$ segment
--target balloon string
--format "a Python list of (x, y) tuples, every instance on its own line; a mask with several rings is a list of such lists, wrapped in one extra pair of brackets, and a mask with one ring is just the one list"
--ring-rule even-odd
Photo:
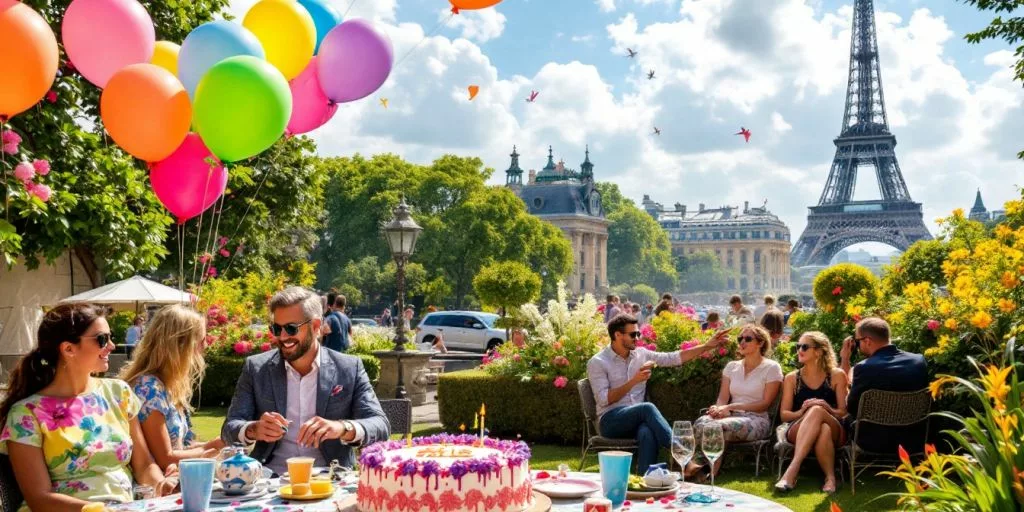
[[(10, 198), (12, 190), (9, 177), (8, 176), (8, 168), (6, 162), (6, 153), (3, 149), (4, 144), (0, 140), (0, 165), (3, 169), (5, 196), (5, 216), (6, 222), (10, 223)], [(0, 116), (0, 137), (6, 132), (6, 118)]]
[(178, 256), (179, 262), (178, 283), (179, 291), (184, 292), (184, 266), (183, 262), (184, 244), (183, 231), (184, 223), (178, 223), (176, 227), (177, 229), (177, 236)]
[[(212, 255), (214, 251), (214, 243), (219, 237), (219, 225), (223, 215), (223, 207), (226, 195), (222, 193), (213, 215), (214, 217), (211, 222), (211, 237), (208, 238), (209, 244), (209, 248), (208, 252), (211, 256), (210, 260), (205, 263), (203, 267), (202, 275), (206, 276), (208, 268), (212, 268)], [(201, 277), (197, 294), (201, 295), (204, 285), (208, 278)]]
[[(262, 188), (270, 173), (269, 171), (265, 171), (256, 190), (249, 199), (246, 209), (238, 223), (230, 239), (234, 240), (246, 218), (256, 197)], [(233, 263), (234, 258), (238, 251), (236, 250), (232, 254), (223, 273), (226, 274)], [(277, 158), (280, 153), (276, 153), (272, 159), (270, 168), (274, 168), (274, 166), (277, 162)]]
[(447, 25), (454, 15), (454, 13), (449, 13), (447, 17), (440, 22), (415, 45), (400, 58), (392, 68), (397, 68), (400, 64), (422, 45), (422, 43), (437, 33), (443, 26)]
[[(203, 222), (206, 210), (205, 209), (200, 213), (196, 235), (196, 241), (194, 255), (192, 281), (193, 285), (197, 283), (196, 273), (199, 266), (199, 251)], [(208, 194), (210, 181), (213, 170), (213, 166), (209, 165), (207, 174), (207, 178), (202, 197), (203, 203)], [(203, 276), (199, 276), (200, 281)]]
[(342, 17), (342, 19), (346, 17), (353, 7), (358, 1), (359, 0), (352, 0), (349, 6), (346, 10)]

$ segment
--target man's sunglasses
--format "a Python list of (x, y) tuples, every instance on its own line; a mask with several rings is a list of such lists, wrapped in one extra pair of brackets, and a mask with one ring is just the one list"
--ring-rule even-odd
[(642, 335), (640, 331), (632, 331), (634, 332), (626, 333), (633, 339), (639, 339)]
[(313, 320), (311, 319), (304, 322), (296, 324), (297, 323), (289, 323), (281, 325), (275, 323), (271, 324), (270, 328), (271, 332), (275, 337), (279, 337), (283, 330), (288, 336), (293, 336), (297, 335), (301, 327), (311, 322)]
[(108, 343), (113, 343), (113, 338), (111, 333), (102, 333), (92, 336), (81, 336), (81, 338), (88, 338), (95, 339), (98, 345), (101, 349), (105, 347)]

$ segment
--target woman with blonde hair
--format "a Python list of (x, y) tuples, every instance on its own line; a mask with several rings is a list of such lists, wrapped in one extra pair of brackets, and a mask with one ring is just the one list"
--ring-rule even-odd
[(781, 420), (789, 423), (784, 428), (786, 439), (795, 446), (793, 458), (782, 478), (774, 487), (781, 492), (793, 490), (802, 461), (813, 451), (825, 475), (824, 493), (833, 493), (836, 488), (834, 465), (836, 448), (845, 444), (845, 433), (840, 419), (846, 415), (846, 399), (848, 391), (848, 382), (845, 374), (837, 365), (833, 347), (829, 340), (823, 333), (813, 331), (802, 334), (797, 345), (800, 368), (790, 373), (785, 377), (780, 408)]
[(193, 390), (199, 387), (206, 368), (203, 353), (206, 334), (205, 319), (198, 312), (181, 305), (171, 305), (163, 308), (155, 315), (132, 359), (121, 372), (120, 377), (131, 385), (135, 393), (143, 402), (138, 417), (152, 454), (162, 469), (187, 458), (214, 457), (224, 444), (219, 438), (203, 443), (197, 443), (191, 428), (191, 401)]

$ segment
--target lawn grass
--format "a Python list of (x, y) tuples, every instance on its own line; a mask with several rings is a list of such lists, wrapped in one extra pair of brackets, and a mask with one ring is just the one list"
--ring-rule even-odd
[[(817, 464), (811, 461), (806, 464), (795, 490), (785, 495), (777, 495), (772, 491), (776, 480), (774, 469), (763, 469), (760, 477), (753, 476), (752, 463), (742, 461), (734, 466), (725, 468), (716, 481), (716, 485), (758, 496), (777, 502), (797, 512), (810, 512), (829, 511), (833, 500), (845, 511), (874, 511), (897, 510), (895, 500), (888, 498), (874, 500), (881, 495), (899, 490), (899, 485), (894, 481), (872, 475), (871, 471), (865, 472), (858, 481), (856, 495), (850, 494), (849, 484), (843, 484), (833, 496), (829, 496), (819, 490), (823, 482)], [(578, 468), (580, 452), (579, 445), (531, 444), (532, 455), (530, 463), (532, 469), (556, 470), (560, 464), (567, 464), (574, 471)], [(226, 412), (225, 408), (204, 408), (193, 415), (194, 430), (200, 439), (209, 439), (218, 435)], [(437, 424), (415, 424), (413, 428), (413, 436), (420, 436), (443, 432)], [(588, 455), (583, 471), (598, 472), (596, 455)]]

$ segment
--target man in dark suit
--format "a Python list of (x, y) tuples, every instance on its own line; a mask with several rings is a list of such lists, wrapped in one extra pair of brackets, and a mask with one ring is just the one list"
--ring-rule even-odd
[[(859, 401), (865, 391), (873, 389), (902, 392), (917, 391), (927, 387), (929, 382), (926, 363), (922, 355), (902, 351), (890, 343), (890, 328), (888, 323), (880, 318), (870, 317), (862, 320), (856, 325), (854, 337), (845, 339), (840, 354), (842, 368), (852, 382), (847, 401), (848, 414), (845, 424), (852, 440), (853, 427), (860, 406)], [(884, 427), (872, 424), (862, 424), (858, 444), (864, 450), (878, 453), (895, 454), (900, 444), (912, 454), (923, 450), (925, 426), (922, 424), (904, 428)], [(863, 352), (866, 358), (851, 369), (850, 360), (855, 351)]]
[(388, 439), (390, 426), (376, 396), (360, 359), (321, 347), (319, 342), (321, 325), (321, 300), (312, 292), (300, 287), (290, 287), (274, 295), (270, 302), (272, 342), (277, 349), (247, 358), (221, 433), (222, 439), (229, 444), (239, 441), (247, 445), (255, 444), (251, 456), (280, 475), (286, 471), (286, 459), (293, 457), (312, 457), (316, 466), (324, 466), (336, 458), (343, 466), (354, 467), (353, 445), (368, 444)]

